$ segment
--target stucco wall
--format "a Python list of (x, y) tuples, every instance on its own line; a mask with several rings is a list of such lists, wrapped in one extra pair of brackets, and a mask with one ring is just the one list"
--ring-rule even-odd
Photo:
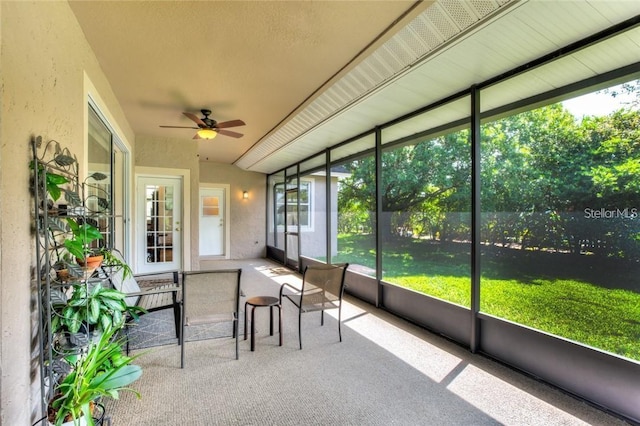
[[(265, 225), (266, 221), (265, 210), (265, 202), (266, 198), (265, 185), (266, 179), (265, 174), (245, 171), (235, 166), (203, 161), (200, 165), (200, 183), (229, 184), (230, 188), (230, 233), (230, 257), (234, 259), (263, 257), (265, 253)], [(243, 191), (248, 191), (249, 197), (246, 201), (242, 198)], [(192, 209), (197, 213), (198, 208), (196, 204)]]
[[(112, 91), (67, 2), (1, 2), (0, 6), (0, 90), (2, 94), (0, 116), (0, 253), (0, 424), (25, 425), (34, 423), (40, 416), (39, 379), (37, 375), (37, 347), (34, 334), (36, 309), (31, 283), (35, 260), (32, 234), (31, 201), (28, 187), (31, 138), (39, 134), (46, 140), (55, 139), (74, 152), (78, 157), (82, 170), (86, 170), (87, 106), (89, 92), (121, 133), (121, 137), (133, 152), (135, 165), (187, 169), (191, 171), (191, 199), (197, 203), (198, 181), (231, 184), (231, 257), (237, 258), (262, 256), (264, 251), (264, 175), (242, 171), (234, 166), (197, 162), (196, 146), (189, 147), (169, 141), (140, 137), (136, 140)], [(191, 247), (197, 247), (197, 208), (192, 208)], [(191, 268), (197, 269), (199, 265), (197, 255), (194, 251)], [(242, 200), (241, 194), (243, 190), (249, 191), (250, 200)], [(204, 172), (200, 179), (200, 165)]]
[[(191, 264), (184, 267), (194, 270), (201, 269), (198, 253), (199, 242), (198, 207), (200, 183), (230, 184), (230, 257), (234, 259), (262, 257), (264, 255), (265, 241), (265, 175), (261, 173), (243, 171), (236, 166), (198, 160), (197, 151), (197, 141), (190, 141), (144, 136), (136, 136), (135, 167), (152, 167), (160, 172), (164, 169), (185, 169), (190, 171), (190, 218), (191, 222), (190, 241)], [(246, 190), (249, 194), (249, 200), (244, 200), (241, 193)]]
[(31, 202), (28, 186), (29, 179), (30, 139), (37, 134), (46, 140), (55, 139), (71, 149), (78, 157), (83, 169), (85, 160), (87, 94), (86, 77), (90, 79), (108, 108), (111, 116), (124, 130), (125, 139), (132, 138), (131, 132), (92, 51), (89, 47), (75, 18), (66, 2), (13, 2), (1, 1), (0, 6), (1, 29), (0, 62), (0, 86), (2, 90), (0, 122), (0, 266), (0, 371), (0, 424), (13, 425), (28, 425), (34, 423), (40, 416), (39, 379), (35, 374), (37, 363), (33, 362), (37, 355), (32, 330), (36, 312), (32, 290), (30, 286), (34, 262), (31, 228)]
[(178, 140), (170, 138), (159, 138), (141, 135), (136, 137), (135, 167), (151, 167), (156, 168), (162, 173), (161, 169), (176, 169), (189, 170), (190, 176), (190, 192), (191, 206), (185, 206), (185, 210), (190, 216), (190, 264), (183, 265), (185, 270), (198, 270), (199, 266), (197, 261), (198, 233), (197, 221), (198, 179), (199, 174), (197, 150), (197, 141), (191, 141)]

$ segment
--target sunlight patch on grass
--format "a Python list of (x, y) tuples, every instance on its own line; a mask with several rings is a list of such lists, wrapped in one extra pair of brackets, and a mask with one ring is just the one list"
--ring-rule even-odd
[(470, 308), (470, 278), (451, 276), (404, 276), (402, 277), (387, 277), (386, 280), (397, 285), (439, 298), (454, 303)]
[(594, 285), (573, 280), (536, 280), (536, 285), (523, 284), (514, 280), (495, 280), (483, 279), (481, 283), (481, 311), (556, 335), (634, 359), (640, 360), (640, 294), (626, 290), (605, 289)]

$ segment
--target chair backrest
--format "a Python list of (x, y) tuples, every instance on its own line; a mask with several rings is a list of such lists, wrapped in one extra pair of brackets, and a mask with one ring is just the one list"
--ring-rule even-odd
[(185, 325), (192, 325), (224, 321), (229, 318), (228, 314), (239, 313), (240, 298), (241, 269), (227, 269), (223, 270), (212, 270), (183, 272), (183, 319)]
[[(135, 278), (129, 273), (125, 279), (125, 270), (120, 267), (111, 267), (107, 265), (103, 265), (103, 269), (109, 274), (111, 283), (114, 288), (126, 294), (140, 292), (140, 287)], [(126, 306), (136, 306), (140, 296), (133, 296), (125, 298)], [(112, 255), (119, 260), (124, 263), (124, 259), (121, 253), (116, 250), (112, 250)]]
[(306, 267), (303, 275), (302, 298), (302, 304), (315, 303), (317, 298), (321, 294), (325, 300), (336, 301), (341, 299), (344, 291), (346, 271), (348, 267), (348, 263), (342, 264), (328, 264), (310, 265)]

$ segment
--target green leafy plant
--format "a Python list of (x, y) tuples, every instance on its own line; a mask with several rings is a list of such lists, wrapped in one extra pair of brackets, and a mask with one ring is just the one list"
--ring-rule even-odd
[(130, 363), (138, 356), (129, 357), (122, 353), (122, 340), (113, 340), (117, 329), (107, 328), (99, 339), (90, 343), (87, 353), (81, 356), (73, 363), (71, 372), (64, 378), (56, 388), (54, 396), (50, 402), (48, 413), (49, 421), (58, 426), (67, 421), (77, 421), (84, 416), (88, 425), (93, 425), (92, 410), (92, 404), (100, 397), (107, 397), (118, 399), (120, 391), (131, 391), (140, 399), (140, 394), (128, 386), (139, 378), (143, 370), (138, 366)]
[(79, 259), (83, 259), (90, 255), (93, 251), (91, 245), (94, 241), (102, 239), (103, 237), (98, 228), (87, 222), (80, 223), (72, 218), (67, 218), (66, 220), (72, 233), (72, 238), (67, 239), (64, 241), (64, 245), (70, 253)]
[(91, 289), (83, 283), (73, 284), (73, 292), (68, 299), (65, 294), (59, 290), (52, 290), (52, 297), (54, 301), (54, 307), (59, 311), (52, 317), (52, 332), (66, 330), (71, 333), (78, 333), (83, 325), (96, 326), (98, 330), (118, 329), (124, 326), (126, 313), (137, 319), (139, 314), (147, 312), (142, 308), (134, 306), (128, 306), (125, 302), (126, 294), (116, 289), (106, 288), (99, 284), (95, 284)]
[[(65, 176), (51, 172), (45, 172), (45, 168), (42, 164), (38, 164), (38, 172), (39, 176), (45, 176), (44, 181), (44, 188), (48, 194), (49, 194), (53, 201), (57, 201), (60, 197), (62, 193), (65, 189), (61, 186), (70, 182)], [(33, 160), (30, 164), (30, 167), (33, 171), (34, 167), (34, 163)]]
[(101, 254), (103, 254), (104, 258), (103, 266), (114, 273), (117, 270), (122, 270), (123, 274), (123, 279), (126, 279), (128, 277), (133, 276), (133, 273), (129, 265), (125, 262), (119, 257), (114, 254), (112, 250), (105, 248), (101, 249)]
[(60, 185), (65, 184), (69, 182), (67, 178), (61, 175), (50, 173), (46, 174), (46, 187), (47, 191), (50, 195), (53, 200), (56, 201), (61, 197), (62, 191)]

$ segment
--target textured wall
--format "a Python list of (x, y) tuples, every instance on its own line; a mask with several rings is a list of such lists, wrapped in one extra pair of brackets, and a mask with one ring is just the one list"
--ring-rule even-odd
[(85, 77), (89, 78), (111, 110), (113, 116), (125, 130), (126, 136), (131, 137), (130, 130), (98, 64), (66, 2), (4, 2), (0, 3), (1, 32), (0, 57), (0, 86), (2, 91), (0, 121), (0, 266), (0, 371), (0, 424), (13, 425), (30, 425), (40, 417), (39, 379), (35, 372), (38, 366), (33, 360), (37, 355), (36, 346), (32, 344), (36, 308), (30, 284), (34, 261), (31, 227), (31, 202), (28, 186), (30, 151), (29, 140), (36, 135), (42, 135), (45, 140), (55, 139), (75, 152), (83, 166), (86, 135), (86, 117), (87, 102)]
[[(172, 139), (146, 136), (137, 136), (135, 148), (135, 166), (144, 167), (184, 169), (190, 170), (191, 197), (190, 214), (191, 223), (190, 240), (191, 265), (184, 266), (193, 270), (201, 269), (198, 256), (199, 238), (198, 216), (199, 184), (204, 183), (226, 184), (230, 185), (230, 257), (234, 259), (260, 257), (264, 256), (265, 238), (265, 174), (243, 171), (235, 166), (205, 161), (199, 161), (197, 155), (197, 142)], [(245, 190), (249, 192), (249, 200), (242, 199), (242, 194)]]
[(198, 170), (197, 141), (190, 140), (186, 143), (182, 140), (167, 138), (159, 138), (147, 136), (140, 136), (136, 137), (135, 167), (148, 167), (172, 169), (185, 169), (190, 171), (190, 188), (191, 206), (185, 206), (185, 211), (190, 213), (191, 229), (190, 233), (191, 243), (191, 265), (184, 265), (184, 269), (198, 270), (197, 258), (198, 238), (197, 216), (198, 210), (197, 204), (198, 196)]
[[(261, 173), (244, 171), (236, 166), (202, 161), (200, 165), (200, 183), (230, 184), (230, 215), (228, 219), (230, 223), (230, 257), (234, 259), (263, 257), (265, 252), (265, 225), (266, 221), (265, 208), (266, 195), (265, 190), (266, 176)], [(245, 200), (241, 197), (243, 191), (248, 191), (249, 199)], [(196, 204), (193, 210), (197, 212), (198, 208)], [(194, 197), (197, 203), (198, 197)]]

